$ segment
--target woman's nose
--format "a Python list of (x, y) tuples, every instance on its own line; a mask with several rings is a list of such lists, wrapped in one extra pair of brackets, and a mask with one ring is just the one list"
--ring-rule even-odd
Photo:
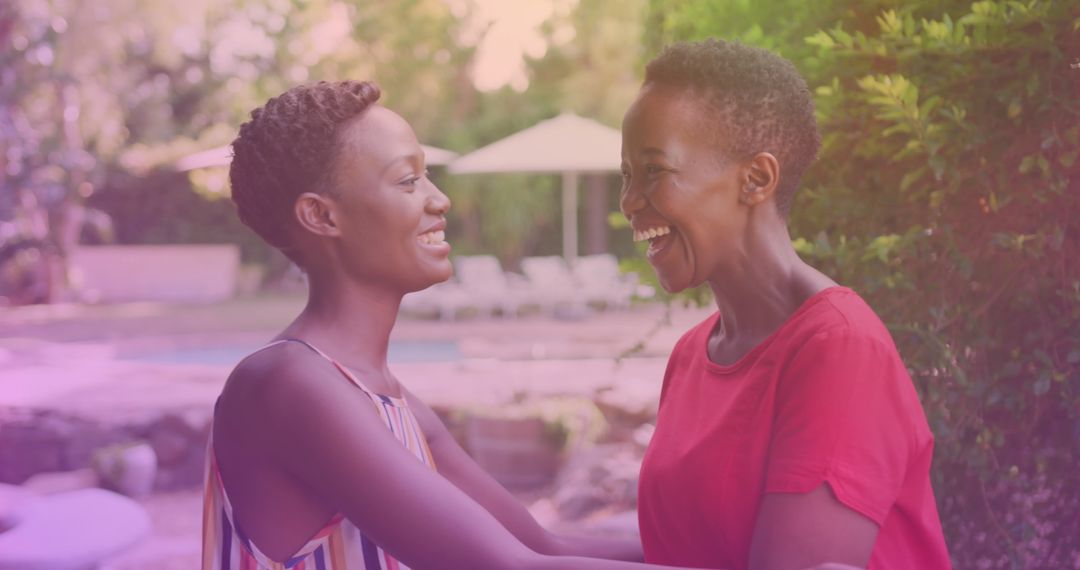
[(645, 206), (645, 201), (641, 192), (635, 189), (631, 179), (625, 178), (620, 194), (620, 211), (628, 218), (634, 213), (641, 209)]
[(441, 215), (445, 214), (451, 207), (451, 201), (447, 195), (441, 191), (438, 187), (431, 183), (431, 187), (433, 191), (427, 202), (427, 206), (431, 212)]

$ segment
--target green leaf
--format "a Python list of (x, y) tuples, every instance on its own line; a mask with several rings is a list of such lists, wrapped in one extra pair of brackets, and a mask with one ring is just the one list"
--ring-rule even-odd
[(609, 227), (613, 229), (626, 229), (630, 227), (630, 221), (620, 212), (614, 211), (609, 213), (607, 219)]
[(1034, 168), (1036, 161), (1036, 156), (1034, 155), (1024, 156), (1018, 168), (1018, 172), (1021, 174), (1028, 174)]
[(1061, 155), (1058, 160), (1061, 165), (1067, 168), (1071, 167), (1073, 165), (1080, 154), (1080, 149), (1075, 150)]
[(922, 166), (906, 173), (902, 178), (899, 186), (901, 191), (906, 192), (913, 184), (921, 179), (926, 173), (928, 169), (926, 166)]
[(880, 14), (876, 19), (883, 34), (888, 35), (898, 35), (903, 33), (903, 23), (897, 14), (895, 10), (891, 9)]
[(1045, 156), (1041, 154), (1037, 156), (1036, 162), (1041, 172), (1045, 175), (1049, 174), (1049, 163)]
[(930, 200), (930, 207), (932, 210), (936, 210), (940, 209), (941, 205), (944, 201), (944, 194), (941, 190), (936, 190), (931, 192), (929, 196)]
[(838, 42), (843, 46), (849, 49), (853, 47), (854, 41), (853, 37), (841, 28), (839, 26), (833, 30), (833, 36), (837, 42)]
[(888, 137), (894, 134), (906, 134), (911, 133), (912, 130), (910, 125), (906, 122), (902, 122), (894, 125), (885, 129), (882, 133), (882, 137)]
[(929, 117), (937, 108), (941, 106), (943, 99), (937, 95), (933, 95), (925, 100), (919, 107), (919, 115), (922, 117)]
[(824, 48), (832, 48), (836, 46), (836, 43), (828, 33), (824, 31), (818, 31), (818, 32), (804, 40), (807, 44)]
[(913, 118), (919, 118), (919, 110), (918, 106), (919, 90), (918, 86), (905, 80), (902, 93), (902, 100), (905, 107), (913, 110), (914, 116)]
[(801, 237), (792, 240), (792, 245), (796, 252), (800, 254), (809, 256), (814, 254), (814, 247), (812, 243)]

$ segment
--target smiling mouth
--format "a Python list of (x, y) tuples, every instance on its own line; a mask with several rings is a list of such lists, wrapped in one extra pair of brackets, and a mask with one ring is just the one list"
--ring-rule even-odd
[(445, 231), (439, 230), (425, 233), (418, 236), (417, 239), (420, 243), (427, 245), (440, 245), (445, 243)]
[(635, 230), (633, 238), (635, 242), (650, 240), (670, 234), (671, 230), (670, 226), (662, 225), (664, 226), (658, 226), (644, 230)]
[(666, 249), (671, 240), (672, 228), (667, 225), (659, 225), (643, 230), (634, 230), (634, 242), (649, 241), (649, 247), (646, 253), (648, 259), (651, 261), (662, 251)]

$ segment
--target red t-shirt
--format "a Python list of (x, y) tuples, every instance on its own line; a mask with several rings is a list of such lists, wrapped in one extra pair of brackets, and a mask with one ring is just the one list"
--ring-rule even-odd
[(758, 506), (765, 493), (805, 493), (827, 481), (839, 502), (873, 520), (880, 528), (868, 568), (936, 570), (950, 565), (929, 476), (934, 442), (914, 387), (888, 332), (867, 304), (849, 288), (836, 287), (824, 290), (805, 302), (778, 330), (734, 364), (722, 367), (707, 358), (707, 340), (720, 318), (718, 312), (687, 332), (675, 346), (665, 374), (655, 433), (643, 460), (639, 490), (639, 516), (646, 561), (652, 563), (728, 569), (746, 569)]

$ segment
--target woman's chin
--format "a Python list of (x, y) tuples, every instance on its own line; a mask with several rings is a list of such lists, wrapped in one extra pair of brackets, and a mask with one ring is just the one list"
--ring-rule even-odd
[(658, 272), (657, 276), (659, 284), (666, 293), (674, 295), (682, 292), (692, 287), (691, 279), (686, 276), (676, 275), (670, 275), (665, 272)]
[(447, 267), (425, 273), (424, 279), (416, 283), (410, 288), (408, 292), (415, 292), (426, 289), (447, 281), (452, 277), (452, 268), (448, 262)]
[(439, 269), (434, 276), (435, 280), (432, 285), (448, 281), (453, 275), (453, 267), (449, 260), (446, 260)]

